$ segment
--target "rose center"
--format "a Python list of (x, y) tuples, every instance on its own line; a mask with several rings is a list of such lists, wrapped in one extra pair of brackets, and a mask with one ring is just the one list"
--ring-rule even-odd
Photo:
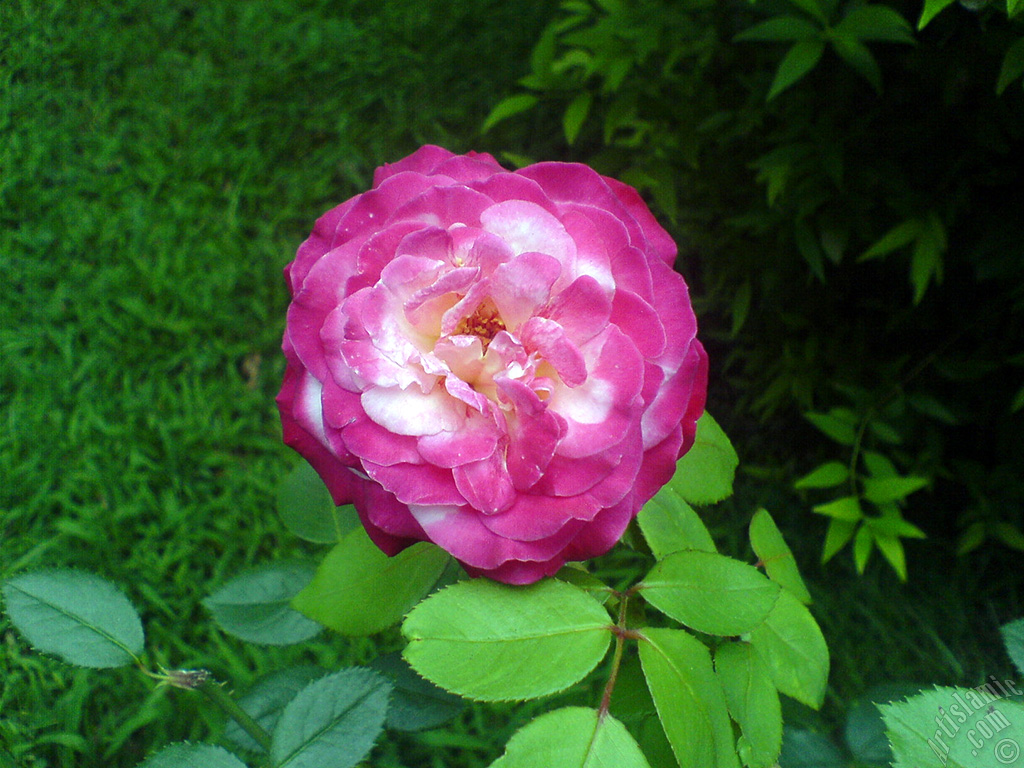
[(497, 310), (490, 301), (485, 301), (476, 309), (472, 315), (462, 320), (456, 330), (456, 334), (471, 335), (480, 338), (485, 350), (499, 331), (505, 330), (506, 327)]

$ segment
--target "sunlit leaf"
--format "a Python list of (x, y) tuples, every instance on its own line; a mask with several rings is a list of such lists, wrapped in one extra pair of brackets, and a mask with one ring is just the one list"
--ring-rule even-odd
[(711, 765), (720, 768), (738, 768), (738, 760), (724, 694), (714, 673), (708, 648), (683, 630), (659, 628), (643, 628), (639, 651), (645, 677), (656, 706), (662, 725), (681, 768), (704, 768)]
[(864, 478), (863, 482), (865, 498), (876, 504), (882, 504), (887, 502), (900, 500), (914, 492), (928, 486), (928, 478), (916, 476), (895, 477)]
[(505, 754), (492, 764), (492, 768), (605, 768), (649, 768), (649, 764), (635, 741), (623, 725), (613, 717), (588, 708), (578, 707), (567, 707), (549, 712), (535, 719), (514, 734), (507, 744)]
[(639, 585), (645, 600), (659, 610), (683, 624), (701, 632), (724, 636), (740, 635), (763, 622), (771, 610), (781, 590), (778, 584), (771, 581), (754, 567), (720, 554), (693, 550), (685, 550), (670, 554), (656, 565)]
[(821, 631), (807, 607), (803, 605), (790, 593), (783, 590), (767, 619), (749, 633), (749, 641), (766, 664), (772, 679), (779, 691), (815, 709), (819, 707), (823, 701), (829, 670), (829, 658), (828, 649)]
[(351, 532), (327, 554), (312, 580), (292, 601), (292, 606), (306, 616), (344, 635), (362, 636), (376, 633), (397, 623), (436, 583), (449, 560), (448, 554), (434, 545), (422, 542), (409, 547), (393, 557), (388, 557), (373, 544), (363, 528), (359, 527)]
[(673, 485), (669, 484), (663, 487), (639, 512), (637, 520), (645, 539), (656, 558), (660, 560), (672, 552), (684, 549), (695, 549), (712, 552), (716, 549), (710, 534), (697, 513), (681, 497)]
[(851, 523), (857, 522), (863, 518), (863, 513), (860, 506), (859, 499), (855, 496), (847, 496), (826, 503), (814, 506), (812, 511), (826, 516)]
[(675, 473), (670, 483), (683, 499), (691, 504), (698, 505), (716, 503), (731, 495), (734, 476), (739, 462), (735, 449), (717, 422), (705, 411), (698, 421), (694, 446), (678, 461)]
[(801, 576), (791, 550), (767, 510), (761, 509), (754, 514), (750, 524), (750, 539), (753, 550), (764, 566), (769, 578), (790, 592), (805, 604), (811, 602), (811, 597)]
[(857, 529), (857, 523), (839, 519), (832, 518), (829, 523), (823, 550), (821, 563), (826, 563), (850, 541)]
[(737, 746), (744, 763), (749, 768), (767, 768), (776, 762), (782, 747), (783, 721), (778, 693), (765, 664), (748, 643), (730, 642), (719, 646), (715, 653), (715, 671), (724, 691), (730, 715), (740, 725), (741, 733)]
[(590, 111), (593, 100), (592, 94), (588, 92), (581, 92), (573, 99), (567, 107), (563, 116), (563, 128), (566, 140), (569, 145), (573, 145)]
[(612, 638), (610, 617), (604, 607), (585, 592), (561, 580), (547, 579), (528, 586), (516, 587), (485, 580), (459, 582), (439, 591), (416, 607), (403, 622), (402, 631), (409, 642), (403, 655), (417, 672), (445, 690), (479, 700), (509, 700), (534, 698), (562, 690), (588, 675), (605, 654)]

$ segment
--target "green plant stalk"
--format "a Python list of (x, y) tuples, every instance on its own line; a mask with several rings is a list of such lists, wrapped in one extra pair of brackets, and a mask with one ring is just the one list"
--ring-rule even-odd
[(265, 750), (269, 753), (271, 745), (271, 735), (264, 729), (247, 713), (238, 704), (223, 688), (221, 684), (210, 678), (208, 678), (196, 688), (204, 694), (230, 717)]

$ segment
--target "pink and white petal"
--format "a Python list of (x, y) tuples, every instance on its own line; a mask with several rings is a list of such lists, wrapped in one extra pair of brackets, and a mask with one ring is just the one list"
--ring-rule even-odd
[(453, 505), (463, 503), (463, 498), (456, 485), (451, 471), (428, 464), (396, 464), (388, 467), (363, 460), (362, 464), (366, 474), (383, 488), (394, 495), (397, 500), (403, 504), (438, 505)]
[(450, 230), (453, 239), (456, 256), (462, 259), (465, 264), (472, 266), (477, 266), (482, 270), (482, 274), (489, 277), (498, 266), (511, 260), (515, 255), (507, 244), (497, 236), (478, 228), (462, 227)]
[(670, 266), (674, 263), (678, 251), (676, 243), (657, 221), (637, 191), (632, 187), (615, 179), (603, 177), (611, 190), (618, 198), (641, 228), (653, 254), (664, 263)]
[(690, 303), (688, 287), (680, 274), (654, 261), (651, 265), (655, 293), (653, 307), (658, 314), (665, 331), (667, 342), (665, 350), (657, 361), (666, 371), (674, 372), (681, 363), (697, 333), (697, 320)]
[(482, 227), (503, 239), (516, 255), (529, 252), (545, 253), (563, 264), (571, 264), (576, 255), (576, 246), (560, 220), (546, 209), (537, 204), (519, 200), (510, 200), (490, 205), (480, 216)]
[(660, 317), (653, 307), (637, 295), (624, 290), (617, 290), (613, 298), (610, 322), (622, 330), (636, 345), (642, 355), (649, 360), (657, 358), (665, 351), (666, 335)]
[(661, 442), (644, 452), (642, 465), (637, 475), (634, 489), (638, 505), (642, 506), (660, 490), (672, 477), (676, 469), (684, 436), (682, 425), (677, 425), (675, 429)]
[(600, 286), (596, 280), (588, 275), (584, 275), (577, 278), (551, 301), (549, 307), (544, 314), (563, 328), (569, 337), (578, 345), (590, 340), (604, 329), (608, 324), (612, 306), (610, 293)]
[(520, 561), (510, 560), (495, 568), (488, 570), (483, 570), (464, 565), (466, 572), (473, 577), (485, 576), (493, 580), (512, 585), (524, 585), (531, 584), (543, 578), (552, 576), (559, 571), (564, 564), (564, 558), (558, 556), (546, 561)]
[(442, 314), (440, 327), (442, 336), (452, 335), (463, 320), (470, 317), (489, 294), (490, 288), (488, 280), (484, 279), (472, 284), (465, 296), (449, 309)]
[(372, 420), (394, 434), (417, 436), (436, 434), (442, 431), (453, 431), (461, 428), (465, 421), (466, 405), (453, 397), (443, 388), (438, 387), (425, 394), (414, 386), (406, 389), (394, 387), (375, 387), (368, 389), (361, 394), (361, 403), (366, 413)]
[(569, 429), (557, 448), (559, 454), (572, 458), (591, 455), (617, 444), (633, 423), (639, 419), (641, 404), (639, 400), (643, 378), (643, 361), (634, 343), (615, 326), (608, 326), (600, 335), (581, 347), (589, 373), (587, 380), (576, 388), (557, 387), (547, 402), (547, 406), (566, 420)]
[(285, 267), (284, 272), (286, 280), (293, 294), (298, 290), (312, 265), (325, 253), (329, 251), (339, 222), (356, 203), (359, 196), (355, 196), (326, 212), (317, 219), (311, 234), (299, 247), (295, 259)]
[[(590, 276), (610, 295), (616, 287), (611, 264), (611, 258), (606, 242), (590, 216), (578, 210), (574, 210), (574, 206), (569, 206), (561, 217), (561, 221), (577, 246), (574, 258), (566, 262), (561, 284), (556, 285), (556, 290), (564, 289), (564, 285), (584, 275)], [(593, 209), (583, 207), (587, 212)]]
[(616, 252), (611, 261), (613, 274), (617, 290), (625, 290), (638, 296), (650, 305), (654, 303), (653, 279), (651, 272), (651, 260), (649, 256), (634, 246), (629, 246)]
[(662, 441), (681, 422), (688, 437), (682, 448), (683, 453), (690, 448), (695, 432), (695, 423), (703, 411), (706, 394), (708, 371), (707, 356), (699, 342), (693, 339), (685, 360), (676, 373), (666, 378), (653, 401), (646, 408), (641, 421), (646, 449)]
[(521, 175), (513, 172), (496, 174), (484, 180), (472, 182), (468, 185), (490, 197), (494, 202), (517, 201), (525, 201), (538, 205), (553, 215), (558, 216), (558, 208), (548, 197), (540, 186), (536, 182)]
[(490, 198), (465, 186), (432, 186), (396, 209), (390, 221), (418, 221), (425, 225), (447, 229), (455, 224), (479, 227), (481, 214), (493, 204)]
[(390, 433), (371, 420), (363, 416), (344, 428), (341, 432), (346, 448), (365, 463), (370, 462), (377, 465), (388, 466), (399, 464), (422, 464), (423, 460), (417, 448), (417, 438)]
[(523, 324), (520, 333), (524, 348), (528, 353), (537, 353), (555, 369), (563, 382), (570, 387), (578, 386), (587, 379), (587, 371), (585, 361), (578, 347), (571, 341), (563, 328), (555, 321), (541, 317), (532, 317)]
[(501, 397), (513, 406), (513, 412), (506, 414), (506, 427), (510, 442), (507, 449), (506, 462), (514, 487), (521, 491), (531, 488), (544, 473), (565, 432), (565, 423), (551, 412), (528, 385), (518, 380), (500, 377), (495, 382)]
[(424, 145), (408, 156), (394, 163), (386, 163), (375, 170), (373, 182), (373, 186), (377, 187), (386, 179), (403, 172), (411, 172), (426, 175), (432, 174), (438, 166), (456, 155), (448, 150), (435, 145)]
[(460, 184), (469, 184), (498, 175), (507, 175), (507, 171), (489, 154), (471, 152), (465, 155), (456, 156), (440, 163), (433, 169), (432, 174), (442, 174), (453, 179)]
[(441, 320), (444, 313), (460, 300), (479, 276), (480, 270), (476, 267), (462, 267), (452, 269), (442, 275), (432, 284), (418, 290), (404, 305), (404, 310), (407, 320), (422, 333), (438, 337), (441, 332)]
[(390, 225), (395, 211), (411, 200), (420, 196), (438, 184), (447, 182), (444, 177), (429, 178), (419, 174), (404, 172), (387, 178), (381, 184), (357, 197), (355, 202), (338, 221), (331, 243), (331, 248), (336, 247), (360, 233), (377, 231)]
[(554, 257), (538, 252), (526, 252), (497, 267), (490, 279), (490, 295), (506, 327), (514, 331), (548, 303), (551, 290), (561, 271), (561, 264)]
[(363, 287), (372, 285), (379, 280), (382, 270), (395, 258), (399, 244), (411, 233), (420, 230), (423, 226), (418, 222), (398, 222), (372, 234), (361, 246), (357, 260), (357, 268), (358, 276), (351, 280), (349, 294)]
[(354, 503), (361, 520), (372, 541), (389, 556), (393, 556), (410, 545), (428, 538), (409, 510), (408, 506), (400, 503), (394, 496), (372, 481), (359, 479)]
[(563, 525), (551, 536), (535, 540), (516, 540), (495, 534), (485, 524), (502, 515), (486, 516), (467, 507), (445, 506), (410, 505), (410, 510), (430, 540), (450, 553), (466, 566), (482, 570), (494, 570), (506, 562), (517, 561), (546, 562), (556, 557), (581, 528), (580, 522), (563, 519)]
[(517, 495), (505, 464), (504, 451), (499, 449), (492, 452), (488, 457), (475, 461), (457, 465), (452, 470), (452, 476), (459, 491), (469, 506), (487, 515), (499, 513), (509, 508), (515, 500)]
[(563, 553), (567, 561), (586, 560), (606, 553), (620, 540), (627, 527), (640, 509), (631, 494), (614, 506), (604, 509), (587, 525), (581, 531), (567, 547)]
[(555, 497), (543, 495), (519, 494), (511, 507), (505, 511), (495, 515), (481, 516), (481, 523), (494, 534), (503, 538), (524, 542), (544, 541), (559, 535), (567, 529), (578, 528), (579, 524), (589, 522), (599, 513), (602, 507), (594, 498), (586, 494), (570, 497)]
[(609, 185), (609, 180), (586, 165), (575, 163), (545, 162), (532, 165), (516, 172), (538, 182), (550, 198), (561, 206), (569, 204), (583, 204), (605, 209), (621, 220), (629, 233), (630, 242), (642, 247), (646, 240), (644, 231), (616, 190)]
[(463, 428), (457, 431), (440, 432), (434, 435), (421, 436), (417, 440), (417, 449), (424, 460), (439, 467), (452, 468), (460, 465), (485, 459), (495, 453), (499, 438), (498, 430), (495, 424), (482, 415), (475, 418), (468, 418)]

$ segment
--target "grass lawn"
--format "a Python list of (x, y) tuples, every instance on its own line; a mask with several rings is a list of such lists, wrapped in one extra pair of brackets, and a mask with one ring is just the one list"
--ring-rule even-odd
[[(287, 534), (272, 511), (275, 486), (297, 458), (281, 445), (274, 399), (284, 366), (279, 348), (287, 297), (280, 271), (320, 213), (368, 185), (373, 168), (430, 141), (457, 151), (483, 147), (475, 128), (518, 76), (551, 4), (481, 0), (477, 3), (274, 0), (259, 3), (234, 0), (115, 0), (105, 3), (11, 0), (0, 5), (0, 287), (0, 579), (41, 566), (78, 566), (121, 584), (144, 616), (150, 665), (207, 667), (242, 690), (261, 673), (298, 660), (335, 667), (367, 661), (391, 643), (332, 639), (288, 649), (254, 649), (214, 629), (199, 600), (244, 567), (281, 556), (319, 557), (322, 551)], [(910, 548), (912, 583), (900, 586), (883, 566), (860, 579), (843, 565), (814, 566), (823, 529), (783, 495), (772, 506), (807, 569), (835, 667), (824, 725), (836, 724), (846, 704), (873, 683), (891, 679), (968, 684), (1008, 669), (993, 632), (1022, 605), (1018, 572), (997, 551), (960, 563), (937, 543)], [(102, 672), (73, 669), (33, 652), (0, 615), (0, 767), (134, 766), (157, 746), (183, 739), (216, 740), (221, 717), (210, 706), (185, 694), (157, 690), (133, 669)], [(488, 766), (516, 725), (505, 707), (470, 708), (453, 728), (380, 745), (373, 761), (378, 766)], [(734, 539), (759, 497), (752, 491), (735, 513), (715, 516), (718, 533)]]

